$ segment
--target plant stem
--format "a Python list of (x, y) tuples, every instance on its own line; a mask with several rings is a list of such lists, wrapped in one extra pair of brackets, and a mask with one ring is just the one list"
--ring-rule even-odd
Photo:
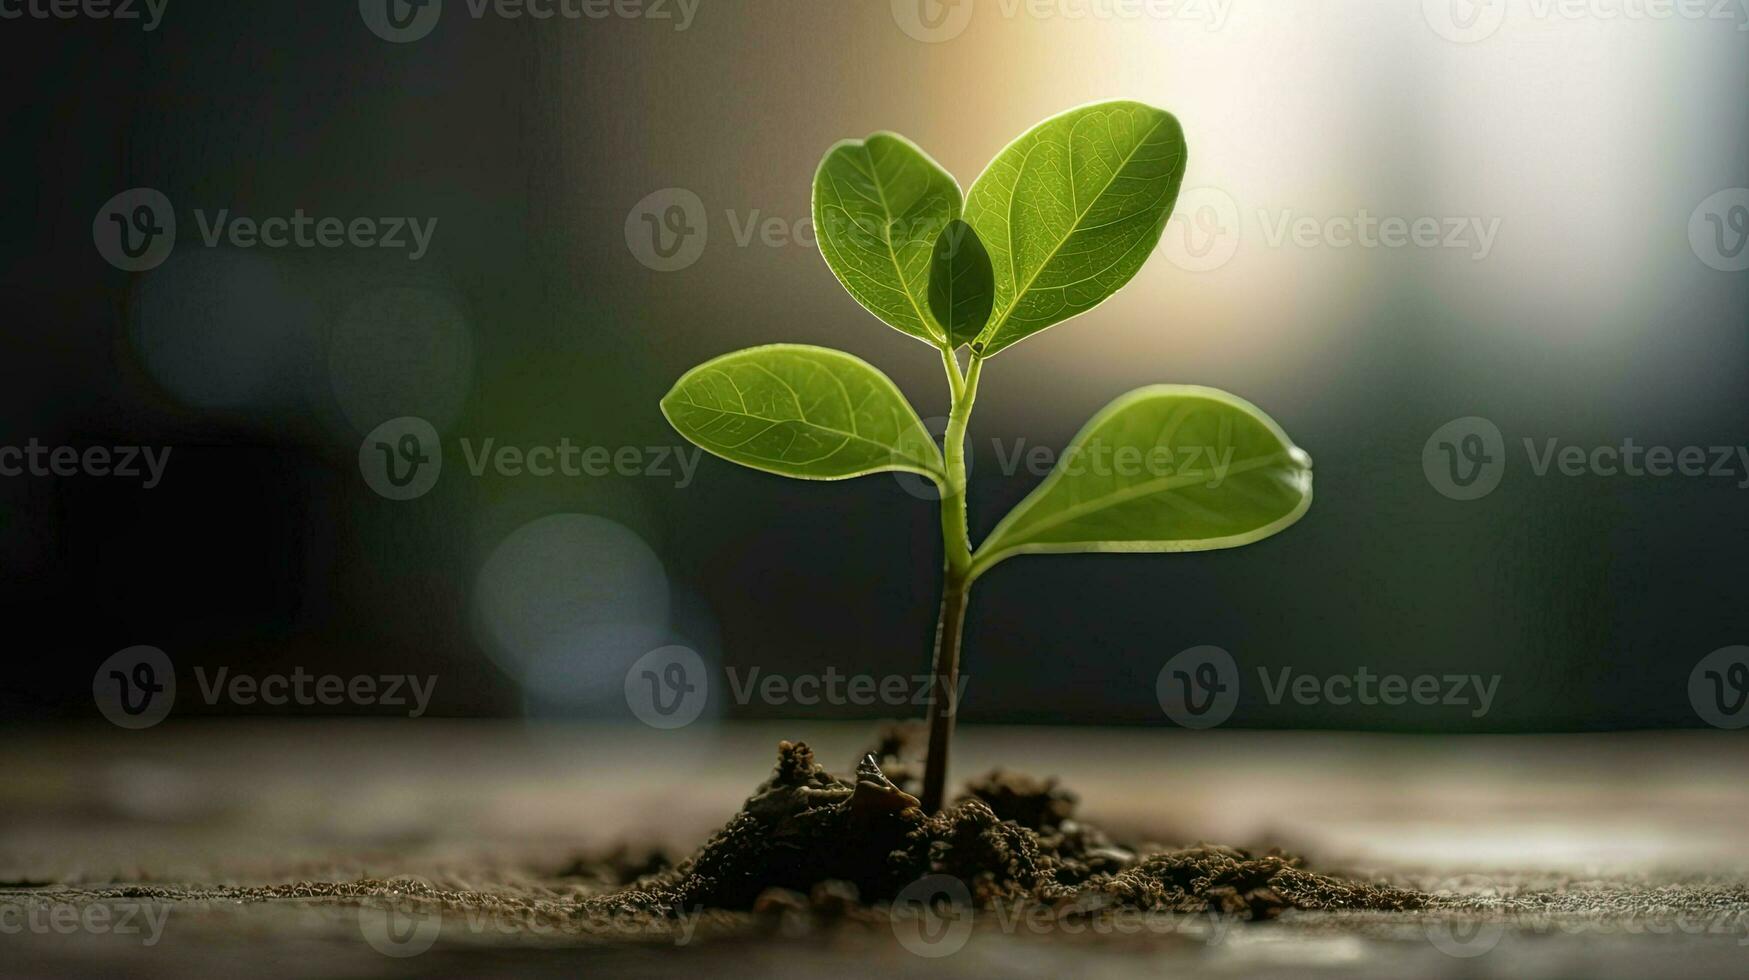
[(964, 377), (953, 351), (945, 346), (941, 350), (944, 367), (948, 377), (952, 401), (957, 404), (962, 396), (964, 385)]
[(959, 655), (971, 579), (972, 556), (969, 539), (966, 500), (967, 483), (964, 442), (981, 372), (982, 360), (974, 354), (962, 380), (951, 352), (945, 352), (954, 398), (943, 443), (947, 482), (941, 492), (941, 524), (945, 551), (943, 597), (936, 631), (929, 719), (929, 739), (922, 802), (925, 813), (938, 811), (944, 801), (950, 742), (957, 710)]
[(936, 634), (933, 686), (929, 714), (929, 736), (922, 803), (925, 814), (937, 812), (943, 805), (949, 754), (949, 745), (955, 722), (959, 654), (968, 592), (967, 586), (950, 580), (945, 588)]

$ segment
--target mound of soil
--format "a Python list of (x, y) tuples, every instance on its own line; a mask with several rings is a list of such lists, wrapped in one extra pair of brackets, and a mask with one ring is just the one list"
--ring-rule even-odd
[(887, 730), (846, 779), (828, 774), (805, 743), (779, 742), (776, 768), (724, 827), (684, 861), (657, 851), (618, 850), (574, 857), (523, 881), (433, 883), (413, 876), (246, 886), (138, 882), (100, 887), (29, 887), (0, 890), (0, 902), (85, 904), (123, 899), (181, 903), (333, 902), (485, 914), (497, 922), (585, 937), (661, 936), (676, 925), (733, 935), (753, 912), (878, 919), (910, 885), (935, 875), (954, 882), (948, 897), (978, 907), (1039, 905), (1073, 916), (1119, 911), (1215, 913), (1253, 920), (1272, 918), (1283, 910), (1414, 910), (1438, 906), (1440, 899), (1425, 893), (1309, 872), (1296, 857), (1209, 844), (1146, 854), (1075, 818), (1076, 797), (1054, 781), (998, 770), (969, 783), (966, 793), (940, 814), (925, 814), (913, 793), (922, 771), (904, 755), (917, 734), (901, 727)]
[[(895, 928), (918, 907), (958, 903), (998, 913), (985, 924), (1033, 920), (1121, 924), (1129, 913), (1212, 914), (1235, 920), (1265, 920), (1295, 909), (1293, 930), (1423, 941), (1432, 929), (1512, 928), (1521, 932), (1693, 932), (1697, 923), (1735, 945), (1749, 925), (1749, 888), (1740, 875), (1578, 877), (1517, 871), (1473, 881), (1399, 875), (1388, 884), (1310, 871), (1293, 855), (1203, 844), (1173, 850), (1121, 840), (1077, 818), (1077, 797), (1054, 781), (1001, 770), (977, 778), (943, 813), (924, 814), (915, 795), (920, 771), (905, 752), (916, 736), (894, 728), (841, 779), (826, 772), (803, 743), (780, 743), (776, 768), (725, 826), (688, 858), (629, 845), (605, 852), (533, 858), (533, 863), (409, 864), (422, 873), (359, 877), (290, 871), (275, 884), (247, 885), (134, 875), (131, 883), (84, 884), (77, 874), (56, 882), (18, 876), (0, 886), (0, 912), (8, 907), (89, 906), (128, 900), (176, 908), (179, 939), (229, 935), (241, 913), (303, 932), (311, 923), (325, 924), (348, 942), (395, 924), (439, 922), (444, 936), (462, 945), (515, 945), (527, 941), (596, 946), (685, 944), (696, 938), (741, 940), (768, 934), (794, 939), (838, 922)], [(395, 856), (373, 855), (362, 867), (398, 866)]]
[[(976, 906), (999, 901), (1030, 901), (1092, 909), (1124, 908), (1158, 912), (1217, 912), (1250, 919), (1267, 919), (1288, 908), (1327, 910), (1411, 910), (1426, 907), (1422, 893), (1312, 873), (1295, 857), (1272, 850), (1264, 854), (1207, 844), (1145, 855), (1074, 819), (1076, 798), (1052, 781), (999, 771), (970, 783), (967, 794), (940, 814), (925, 814), (907, 788), (915, 772), (901, 760), (903, 741), (893, 736), (863, 757), (849, 779), (834, 777), (818, 764), (806, 743), (780, 742), (776, 769), (733, 818), (695, 854), (672, 868), (641, 878), (622, 891), (584, 901), (588, 914), (648, 915), (706, 909), (763, 911), (801, 905), (839, 909), (891, 902), (908, 885), (932, 874), (956, 878)], [(882, 769), (883, 758), (898, 780)]]

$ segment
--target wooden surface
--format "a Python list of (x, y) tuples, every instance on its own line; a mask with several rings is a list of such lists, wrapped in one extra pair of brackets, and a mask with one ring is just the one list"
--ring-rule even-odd
[[(1574, 911), (1532, 921), (1510, 917), (1484, 956), (1448, 956), (1415, 916), (1290, 914), (1280, 922), (1219, 928), (1192, 922), (1138, 935), (1085, 936), (982, 920), (962, 950), (934, 960), (902, 948), (891, 929), (786, 923), (793, 936), (615, 943), (446, 922), (437, 946), (416, 957), (389, 958), (362, 941), (357, 903), (295, 900), (170, 902), (159, 942), (82, 924), (65, 933), (0, 917), (8, 971), (155, 976), (244, 969), (277, 975), (386, 974), (465, 971), (568, 975), (598, 967), (620, 974), (816, 975), (851, 965), (903, 975), (1153, 975), (1177, 967), (1221, 975), (1536, 976), (1749, 975), (1749, 908), (1723, 897), (1705, 926), (1657, 921), (1658, 887), (1749, 882), (1749, 743), (1734, 733), (1442, 738), (1275, 733), (968, 728), (956, 743), (956, 781), (995, 765), (1060, 776), (1082, 797), (1081, 816), (1133, 841), (1283, 844), (1317, 868), (1434, 887), (1632, 895), (1628, 917)], [(622, 844), (687, 850), (723, 822), (770, 767), (777, 738), (806, 738), (827, 765), (846, 768), (872, 727), (810, 723), (654, 729), (533, 728), (506, 722), (342, 722), (170, 723), (141, 732), (91, 729), (16, 731), (0, 746), (0, 873), (15, 911), (41, 888), (129, 883), (244, 886), (411, 875), (449, 887), (551, 894), (553, 876), (577, 855)]]

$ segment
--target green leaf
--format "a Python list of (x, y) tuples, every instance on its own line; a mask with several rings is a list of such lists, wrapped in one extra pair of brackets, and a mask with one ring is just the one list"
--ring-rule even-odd
[(1187, 552), (1237, 547), (1269, 537), (1298, 521), (1312, 500), (1312, 461), (1270, 418), (1245, 400), (1212, 388), (1160, 384), (1123, 395), (1096, 415), (1074, 440), (1042, 484), (1003, 519), (974, 556), (974, 574), (1014, 554), (1066, 552)]
[(1169, 113), (1140, 103), (1119, 101), (1084, 106), (1044, 121), (1003, 149), (973, 185), (967, 197), (966, 217), (982, 238), (995, 266), (996, 294), (994, 315), (978, 339), (986, 356), (1102, 303), (1133, 277), (1157, 244), (1177, 197), (1188, 157), (1180, 123)]
[(812, 212), (819, 248), (835, 276), (861, 305), (894, 328), (939, 347), (947, 338), (927, 312), (932, 249), (943, 228), (961, 215), (963, 196), (955, 179), (906, 138), (890, 133), (876, 133), (864, 141), (848, 140), (835, 144), (823, 159), (814, 178)]
[(956, 219), (947, 226), (935, 244), (929, 286), (929, 307), (937, 323), (946, 330), (952, 349), (971, 342), (988, 321), (994, 301), (994, 283), (992, 267), (988, 254), (974, 229), (964, 221)]
[(862, 360), (840, 351), (804, 345), (779, 344), (747, 349), (718, 357), (685, 373), (661, 402), (662, 411), (676, 430), (700, 448), (733, 462), (775, 474), (803, 479), (838, 480), (884, 471), (908, 471), (945, 483), (939, 450), (893, 381)]

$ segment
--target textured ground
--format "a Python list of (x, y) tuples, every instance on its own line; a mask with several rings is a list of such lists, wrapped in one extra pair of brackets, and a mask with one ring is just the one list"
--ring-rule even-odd
[(212, 970), (291, 976), (448, 973), (665, 975), (694, 969), (735, 976), (815, 974), (852, 967), (918, 976), (1155, 974), (1177, 968), (1232, 975), (1527, 976), (1749, 975), (1749, 755), (1730, 733), (1445, 739), (1274, 734), (966, 728), (955, 774), (968, 778), (997, 764), (1064, 777), (1081, 798), (1078, 816), (1141, 850), (1216, 841), (1261, 851), (1277, 845), (1302, 855), (1313, 872), (1432, 895), (1423, 911), (1285, 911), (1263, 923), (1219, 914), (1016, 900), (971, 914), (906, 905), (898, 916), (870, 912), (828, 888), (809, 895), (772, 892), (755, 913), (702, 911), (671, 919), (579, 915), (638, 874), (659, 869), (650, 852), (687, 853), (723, 824), (770, 769), (778, 738), (807, 738), (828, 768), (848, 773), (869, 725), (697, 726), (675, 734), (642, 729), (528, 729), (504, 723), (167, 724), (144, 732), (15, 733), (0, 749), (0, 971), (27, 976), (76, 971), (118, 976), (180, 976)]

